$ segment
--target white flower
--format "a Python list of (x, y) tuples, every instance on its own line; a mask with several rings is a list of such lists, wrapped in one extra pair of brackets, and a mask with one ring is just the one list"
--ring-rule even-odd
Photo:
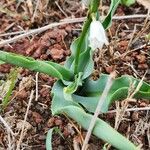
[(89, 45), (92, 49), (93, 50), (98, 49), (96, 48), (100, 48), (101, 49), (105, 43), (105, 45), (106, 45), (110, 44), (108, 42), (108, 40), (106, 36), (105, 31), (101, 23), (99, 22), (101, 21), (97, 21), (95, 20), (91, 22), (90, 26), (89, 41), (90, 44)]

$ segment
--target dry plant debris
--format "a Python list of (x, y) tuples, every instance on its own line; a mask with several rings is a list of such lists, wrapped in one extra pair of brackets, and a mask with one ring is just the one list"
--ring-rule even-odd
[[(12, 136), (4, 125), (0, 120), (0, 149), (16, 149), (17, 143), (20, 137), (20, 131), (24, 122), (24, 130), (20, 145), (20, 149), (36, 149), (45, 150), (45, 140), (48, 129), (56, 125), (60, 128), (62, 136), (55, 134), (53, 140), (53, 146), (54, 150), (61, 149), (79, 149), (83, 142), (83, 138), (86, 134), (75, 122), (65, 117), (52, 117), (50, 112), (51, 96), (50, 91), (55, 79), (43, 74), (39, 74), (37, 82), (35, 73), (32, 72), (25, 69), (22, 69), (11, 98), (13, 99), (6, 109), (0, 114), (14, 134)], [(96, 52), (94, 57), (95, 61), (95, 71), (92, 78), (96, 79), (101, 72), (109, 73), (115, 70), (117, 71), (118, 75), (128, 74), (141, 79), (147, 70), (144, 80), (150, 83), (150, 55), (149, 51), (150, 47), (150, 41), (146, 37), (150, 32), (150, 24), (149, 19), (142, 18), (131, 18), (123, 20), (122, 19), (114, 20), (112, 26), (108, 32), (109, 38), (111, 42), (108, 49), (104, 48), (100, 51)], [(5, 34), (7, 36), (0, 36), (1, 41), (15, 36), (14, 32), (18, 32), (17, 35), (27, 30), (41, 27), (51, 23), (56, 22), (67, 17), (74, 17), (79, 18), (84, 17), (86, 12), (82, 10), (82, 8), (78, 0), (74, 1), (65, 0), (57, 0), (56, 2), (44, 0), (30, 1), (32, 0), (22, 1), (18, 2), (14, 0), (9, 1), (5, 0), (0, 0), (0, 35)], [(13, 43), (0, 47), (8, 51), (18, 53), (40, 59), (45, 60), (51, 60), (63, 64), (65, 59), (70, 53), (69, 46), (72, 40), (79, 35), (81, 28), (80, 22), (73, 24), (68, 24), (59, 26), (36, 35), (31, 35), (23, 38)], [(123, 118), (116, 127), (122, 134), (126, 135), (136, 144), (141, 144), (142, 148), (146, 150), (150, 148), (150, 117), (148, 108), (150, 107), (150, 103), (149, 103), (143, 99), (139, 101), (136, 100), (128, 102), (128, 107), (124, 112)], [(142, 5), (149, 9), (149, 0), (136, 0), (143, 5), (136, 4), (129, 8), (121, 6), (117, 9), (116, 15), (125, 17), (127, 15), (143, 14), (147, 15), (147, 10)], [(112, 112), (105, 115), (99, 115), (114, 127), (115, 125), (116, 113), (112, 110), (116, 110), (116, 106), (114, 104), (111, 108)], [(12, 66), (5, 64), (0, 66), (0, 79), (2, 83), (6, 80), (6, 75), (11, 70)], [(102, 148), (104, 143), (92, 136), (89, 143), (89, 149), (95, 149)], [(35, 93), (28, 112), (28, 116), (23, 122), (29, 100), (31, 91), (36, 89), (36, 85), (38, 85), (38, 98), (36, 102), (37, 95)], [(104, 1), (102, 10), (104, 15), (108, 7), (108, 2)], [(139, 111), (135, 108), (147, 108)], [(121, 103), (116, 104), (120, 109)], [(2, 89), (2, 84), (0, 84), (0, 89)], [(128, 109), (132, 109), (132, 111), (128, 111)], [(0, 102), (2, 97), (1, 95)]]
[(137, 0), (138, 3), (142, 4), (145, 8), (150, 9), (150, 1), (148, 0)]

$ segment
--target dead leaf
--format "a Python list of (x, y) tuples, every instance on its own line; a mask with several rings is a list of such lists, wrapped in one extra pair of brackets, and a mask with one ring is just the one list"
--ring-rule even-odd
[(31, 0), (27, 0), (27, 3), (26, 1), (30, 14), (33, 15), (33, 5)]
[(17, 129), (20, 130), (22, 129), (23, 123), (25, 127), (25, 130), (29, 130), (33, 127), (32, 126), (29, 122), (25, 121), (25, 123), (24, 120), (18, 120), (18, 122), (16, 126)]
[(150, 0), (137, 0), (137, 2), (145, 7), (145, 8), (150, 10)]
[(19, 91), (26, 88), (27, 89), (29, 89), (34, 86), (33, 77), (31, 75), (28, 77), (23, 77), (22, 80), (19, 85)]
[(41, 115), (40, 114), (36, 112), (32, 112), (32, 117), (33, 115), (34, 120), (37, 124), (41, 123), (43, 119)]

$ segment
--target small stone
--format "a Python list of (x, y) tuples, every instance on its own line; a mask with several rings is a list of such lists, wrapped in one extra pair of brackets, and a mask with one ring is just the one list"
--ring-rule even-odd
[(28, 92), (24, 91), (26, 90), (22, 90), (17, 93), (17, 98), (22, 99), (24, 99), (28, 97)]
[(55, 119), (55, 125), (59, 126), (62, 125), (62, 120), (58, 119)]
[(146, 56), (144, 55), (136, 55), (136, 57), (139, 63), (143, 63), (142, 64), (146, 62)]
[(69, 25), (68, 26), (67, 25), (65, 29), (69, 34), (72, 30), (72, 27)]
[(49, 96), (50, 91), (49, 90), (48, 88), (44, 87), (39, 91), (41, 92), (39, 92), (41, 96), (45, 98), (45, 97)]
[(128, 41), (120, 41), (119, 46), (119, 50), (121, 53), (125, 52), (128, 46)]
[(139, 116), (138, 112), (133, 112), (133, 113), (131, 117), (133, 121), (138, 121), (139, 120)]
[(149, 68), (147, 64), (139, 64), (138, 67), (140, 69), (148, 69)]
[(47, 123), (47, 125), (50, 129), (53, 125), (54, 127), (55, 119), (55, 118), (53, 117), (49, 119)]
[(144, 102), (141, 102), (140, 105), (140, 107), (146, 107), (148, 105)]
[(33, 115), (34, 120), (37, 124), (41, 123), (43, 119), (41, 115), (40, 114), (36, 112), (32, 112), (32, 117)]
[(38, 139), (44, 141), (46, 139), (45, 135), (40, 135)]
[(53, 47), (59, 50), (63, 49), (62, 48), (60, 44), (55, 44)]
[(109, 67), (105, 67), (107, 73), (109, 73), (113, 72), (114, 68), (114, 66), (107, 66)]
[(65, 50), (61, 49), (60, 50), (56, 48), (52, 48), (50, 51), (50, 53), (51, 57), (55, 60), (61, 60), (64, 56), (64, 51)]

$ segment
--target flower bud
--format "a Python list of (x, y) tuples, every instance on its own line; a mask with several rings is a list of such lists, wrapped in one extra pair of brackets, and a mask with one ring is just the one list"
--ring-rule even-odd
[(90, 25), (89, 41), (90, 44), (89, 45), (92, 49), (93, 50), (94, 50), (98, 48), (102, 49), (100, 48), (102, 48), (104, 44), (106, 45), (110, 44), (108, 42), (108, 40), (106, 36), (105, 31), (101, 23), (100, 22), (100, 21), (93, 20)]

